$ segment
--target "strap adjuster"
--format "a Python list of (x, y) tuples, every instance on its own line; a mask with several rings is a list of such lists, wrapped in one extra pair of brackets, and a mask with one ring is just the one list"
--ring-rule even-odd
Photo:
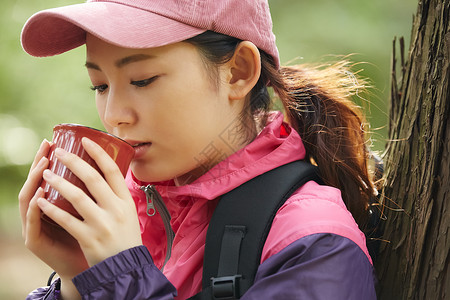
[(243, 277), (240, 275), (234, 275), (232, 276), (212, 277), (211, 280), (212, 291), (213, 299), (227, 300), (236, 299), (240, 299), (240, 279)]

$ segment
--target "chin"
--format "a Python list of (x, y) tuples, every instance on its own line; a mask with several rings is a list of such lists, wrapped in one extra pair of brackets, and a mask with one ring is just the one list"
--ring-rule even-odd
[(143, 166), (142, 163), (134, 164), (132, 162), (131, 166), (130, 166), (134, 176), (140, 181), (145, 182), (158, 182), (167, 181), (172, 179), (176, 176), (172, 174), (170, 174), (166, 168), (154, 168), (156, 167), (151, 168)]
[(200, 168), (196, 168), (192, 167), (181, 170), (179, 168), (173, 169), (166, 165), (162, 164), (157, 166), (152, 162), (151, 166), (140, 163), (132, 163), (130, 166), (134, 176), (139, 180), (143, 182), (151, 182), (149, 183), (162, 182), (172, 180), (177, 180), (176, 185), (183, 185), (188, 184), (192, 182), (202, 175), (205, 171)]

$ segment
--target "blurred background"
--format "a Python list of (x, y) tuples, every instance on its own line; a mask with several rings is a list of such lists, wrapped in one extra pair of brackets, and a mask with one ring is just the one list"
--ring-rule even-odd
[[(73, 0), (2, 0), (0, 7), (0, 180), (0, 299), (24, 299), (27, 293), (38, 286), (44, 285), (51, 271), (23, 247), (17, 201), (17, 195), (27, 175), (30, 163), (43, 138), (51, 139), (52, 127), (58, 123), (77, 123), (102, 128), (96, 113), (93, 93), (84, 66), (84, 46), (56, 57), (46, 58), (30, 57), (22, 51), (19, 38), (22, 26), (29, 17), (38, 10), (81, 2)], [(360, 70), (360, 74), (368, 79), (373, 88), (361, 103), (371, 126), (374, 151), (382, 152), (385, 144), (389, 92), (390, 64), (393, 37), (404, 36), (408, 48), (413, 14), (417, 6), (417, 1), (411, 0), (269, 0), (282, 63), (326, 63), (350, 55), (349, 59), (355, 64), (354, 72)]]

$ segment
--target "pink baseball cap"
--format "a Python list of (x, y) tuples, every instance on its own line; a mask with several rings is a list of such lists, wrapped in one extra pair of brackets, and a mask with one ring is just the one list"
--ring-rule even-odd
[(272, 22), (267, 0), (89, 0), (85, 3), (72, 5), (40, 11), (29, 18), (22, 30), (21, 41), (24, 50), (31, 55), (39, 57), (50, 56), (62, 53), (85, 44), (86, 31), (109, 43), (127, 48), (149, 48), (161, 46), (189, 39), (208, 30), (253, 42), (257, 47), (273, 57), (278, 67), (279, 55), (275, 42), (275, 37), (272, 31)]

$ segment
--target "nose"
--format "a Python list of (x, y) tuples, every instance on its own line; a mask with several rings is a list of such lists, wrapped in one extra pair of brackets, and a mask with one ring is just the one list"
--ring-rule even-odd
[(111, 89), (106, 98), (99, 101), (105, 101), (99, 105), (103, 106), (98, 110), (102, 112), (102, 117), (104, 125), (112, 128), (127, 124), (131, 124), (136, 120), (136, 115), (133, 109), (131, 104), (128, 100), (126, 96), (121, 91)]

